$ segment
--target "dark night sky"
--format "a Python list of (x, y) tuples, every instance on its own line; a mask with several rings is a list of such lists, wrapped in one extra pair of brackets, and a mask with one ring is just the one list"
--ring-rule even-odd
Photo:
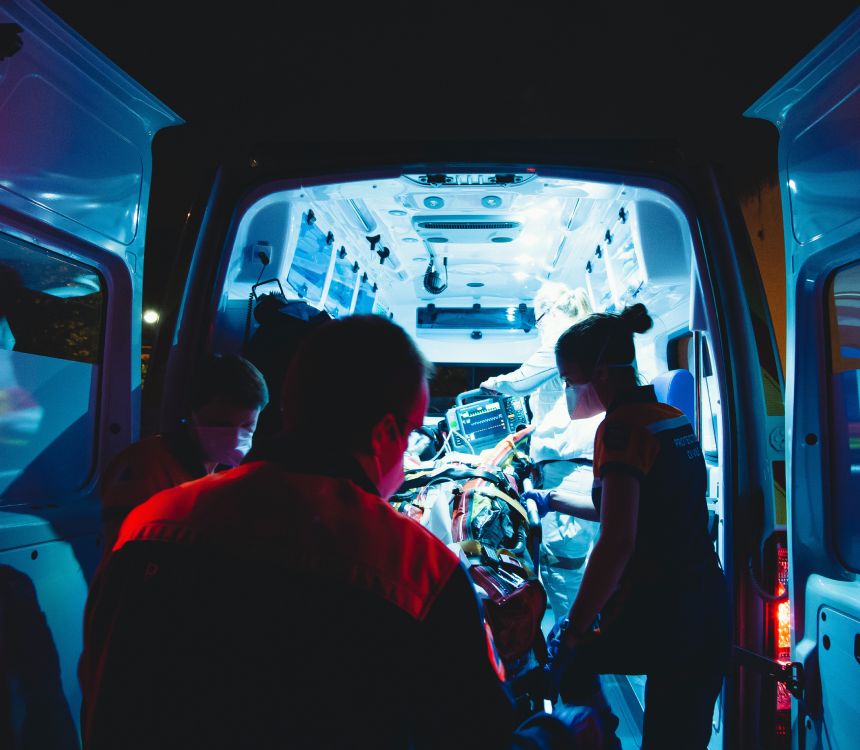
[[(244, 0), (228, 3), (153, 0), (132, 6), (120, 1), (47, 0), (46, 4), (103, 53), (205, 135), (205, 143), (268, 140), (312, 141), (493, 139), (624, 138), (668, 138), (719, 163), (734, 177), (741, 193), (751, 192), (776, 169), (776, 130), (769, 124), (742, 117), (746, 109), (859, 5), (855, 2), (820, 0), (796, 4), (765, 2), (741, 4), (638, 2), (465, 2), (333, 3)], [(149, 244), (163, 246), (174, 229), (168, 216), (154, 223), (152, 210), (147, 245), (148, 268), (156, 260)]]
[(234, 3), (157, 1), (138, 4), (50, 0), (45, 4), (185, 119), (198, 124), (215, 123), (220, 131), (234, 134), (254, 127), (292, 138), (551, 138), (577, 136), (664, 136), (698, 139), (702, 133), (723, 134), (719, 141), (735, 139), (743, 110), (853, 10), (858, 3), (824, 0), (802, 3), (685, 3), (679, 10), (660, 2), (621, 3), (475, 2), (324, 3), (245, 0)]

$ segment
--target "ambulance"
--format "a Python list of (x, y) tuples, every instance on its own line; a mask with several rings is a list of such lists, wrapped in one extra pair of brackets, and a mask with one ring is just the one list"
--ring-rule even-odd
[[(851, 15), (744, 113), (777, 128), (787, 287), (787, 360), (784, 374), (763, 286), (739, 204), (718, 169), (688, 161), (664, 143), (480, 142), (237, 145), (191, 205), (158, 323), (158, 338), (142, 364), (144, 251), (153, 182), (155, 138), (183, 139), (183, 120), (38, 2), (11, 0), (0, 7), (0, 540), (0, 744), (79, 748), (80, 691), (76, 671), (82, 643), (82, 614), (89, 584), (102, 554), (99, 476), (113, 455), (143, 435), (167, 429), (185, 413), (197, 366), (209, 351), (243, 353), (258, 324), (253, 311), (263, 297), (303, 302), (334, 317), (378, 313), (404, 327), (436, 369), (427, 424), (456, 423), (456, 451), (477, 450), (529, 425), (527, 402), (503, 398), (477, 416), (463, 397), (488, 377), (514, 370), (538, 347), (533, 297), (546, 280), (586, 289), (594, 310), (614, 312), (642, 301), (656, 325), (637, 340), (636, 364), (643, 381), (664, 383), (664, 395), (690, 416), (706, 457), (712, 538), (731, 586), (735, 656), (714, 713), (710, 748), (860, 748), (860, 358), (860, 10)], [(618, 675), (606, 683), (628, 747), (639, 747), (644, 702), (642, 679)]]

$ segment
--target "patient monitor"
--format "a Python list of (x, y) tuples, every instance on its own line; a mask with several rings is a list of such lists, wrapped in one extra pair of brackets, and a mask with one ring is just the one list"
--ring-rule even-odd
[[(505, 437), (526, 427), (529, 423), (524, 403), (522, 398), (497, 395), (488, 396), (485, 391), (479, 390), (469, 391), (459, 395), (455, 407), (447, 411), (446, 416), (451, 434), (452, 449), (456, 451), (467, 451), (477, 453), (496, 444)], [(469, 403), (463, 403), (470, 397), (480, 395), (480, 399)]]

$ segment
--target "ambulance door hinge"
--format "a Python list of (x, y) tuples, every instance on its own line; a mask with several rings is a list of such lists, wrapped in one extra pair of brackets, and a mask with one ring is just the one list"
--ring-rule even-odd
[(799, 662), (780, 662), (740, 647), (734, 646), (734, 655), (736, 664), (763, 674), (780, 683), (785, 684), (787, 689), (793, 697), (799, 700), (804, 697), (805, 683), (803, 665)]

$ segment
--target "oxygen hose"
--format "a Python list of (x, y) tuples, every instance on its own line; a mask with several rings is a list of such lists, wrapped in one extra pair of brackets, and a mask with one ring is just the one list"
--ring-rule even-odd
[(265, 269), (269, 262), (268, 256), (264, 252), (260, 251), (256, 254), (262, 264), (260, 272), (254, 285), (252, 285), (248, 300), (248, 304), (246, 314), (245, 328), (243, 342), (243, 355), (247, 355), (247, 349), (250, 335), (251, 321), (253, 310), (253, 306), (256, 296), (255, 287), (259, 283)]

